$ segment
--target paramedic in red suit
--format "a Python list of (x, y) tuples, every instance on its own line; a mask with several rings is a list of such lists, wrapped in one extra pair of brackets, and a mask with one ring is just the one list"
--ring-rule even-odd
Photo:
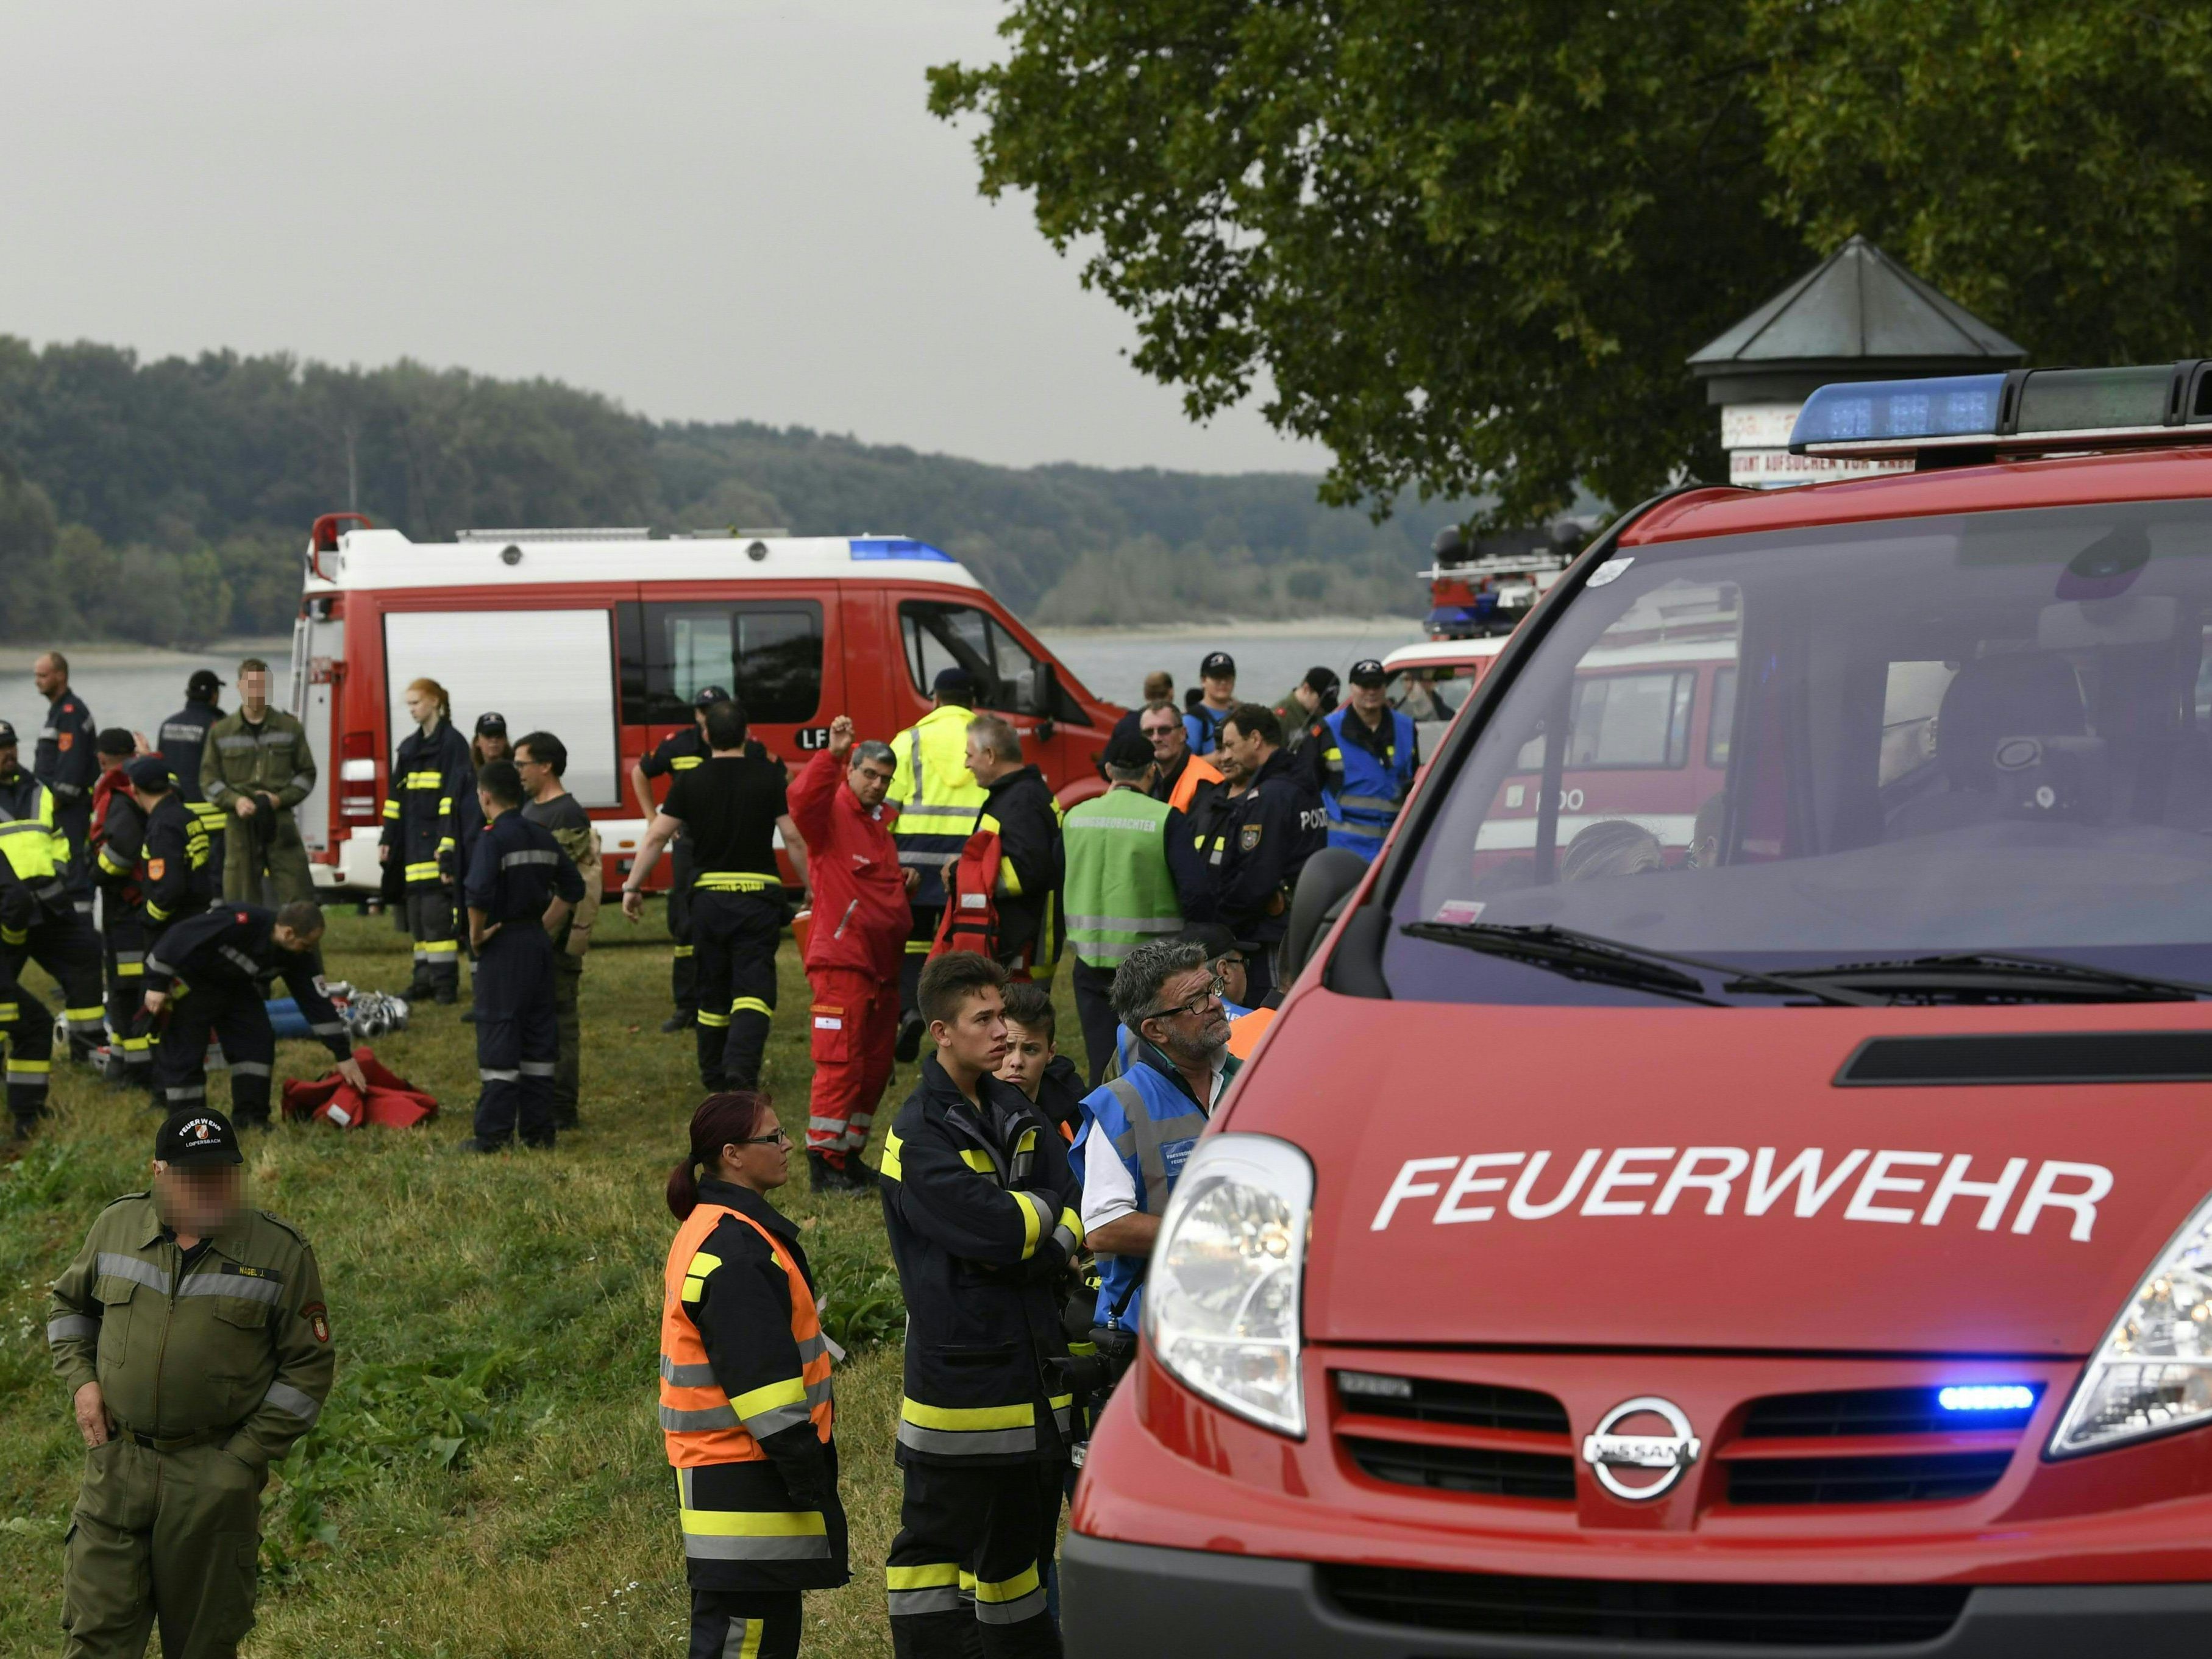
[(894, 750), (882, 742), (855, 743), (853, 721), (842, 714), (830, 724), (829, 748), (817, 752), (788, 789), (789, 811), (809, 849), (813, 920), (804, 963), (811, 986), (811, 1049), (814, 1070), (807, 1138), (809, 1179), (815, 1190), (860, 1191), (873, 1182), (861, 1160), (878, 1101), (890, 1077), (899, 1014), (899, 975), (910, 922), (908, 896), (919, 872), (901, 866), (884, 798), (897, 769)]

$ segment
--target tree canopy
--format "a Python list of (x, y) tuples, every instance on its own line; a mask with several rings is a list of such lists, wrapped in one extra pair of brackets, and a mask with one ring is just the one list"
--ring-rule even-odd
[(2047, 361), (2149, 361), (2203, 349), (2212, 249), (2204, 204), (2212, 165), (2212, 13), (2175, 0), (1013, 0), (1002, 62), (933, 70), (931, 107), (945, 118), (975, 117), (984, 193), (1028, 192), (1041, 230), (1138, 325), (1139, 369), (1182, 390), (1189, 414), (1202, 419), (1255, 392), (1277, 428), (1332, 448), (1328, 498), (1386, 510), (1403, 490), (1494, 497), (1496, 520), (1523, 523), (1565, 506), (1577, 482), (1613, 501), (1638, 500), (1681, 471), (1717, 476), (1717, 425), (1682, 360), (1854, 232), (1864, 234)]

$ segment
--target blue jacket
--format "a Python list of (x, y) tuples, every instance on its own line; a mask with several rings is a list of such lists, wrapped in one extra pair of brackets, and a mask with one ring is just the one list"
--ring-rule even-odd
[(1230, 710), (1214, 711), (1201, 702), (1194, 711), (1186, 713), (1183, 718), (1190, 752), (1195, 755), (1207, 755), (1218, 749), (1222, 726), (1225, 724)]
[(1383, 733), (1385, 752), (1379, 756), (1359, 741), (1346, 739), (1343, 723), (1354, 714), (1347, 704), (1326, 717), (1323, 803), (1328, 819), (1328, 846), (1352, 850), (1370, 861), (1377, 854), (1412, 784), (1419, 761), (1414, 722), (1402, 712), (1386, 710), (1388, 722)]

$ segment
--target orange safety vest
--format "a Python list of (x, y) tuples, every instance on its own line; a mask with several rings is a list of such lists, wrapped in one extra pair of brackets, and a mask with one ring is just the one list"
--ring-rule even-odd
[(1179, 811), (1187, 811), (1199, 784), (1204, 781), (1221, 783), (1225, 781), (1218, 769), (1203, 757), (1194, 755), (1187, 763), (1171, 791), (1168, 804)]
[[(670, 1463), (679, 1470), (709, 1464), (765, 1461), (767, 1455), (747, 1424), (758, 1425), (764, 1435), (809, 1419), (825, 1445), (833, 1433), (832, 1360), (811, 1293), (796, 1263), (758, 1222), (732, 1208), (702, 1202), (679, 1227), (665, 1268), (660, 1362), (659, 1417)], [(790, 1279), (792, 1333), (803, 1364), (799, 1378), (759, 1388), (733, 1401), (715, 1381), (704, 1343), (683, 1303), (700, 1299), (706, 1277), (723, 1264), (699, 1249), (724, 1216), (735, 1218), (758, 1233)]]

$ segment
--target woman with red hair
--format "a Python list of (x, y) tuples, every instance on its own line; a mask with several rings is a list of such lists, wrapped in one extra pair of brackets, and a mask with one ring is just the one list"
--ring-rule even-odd
[(788, 1180), (791, 1143), (764, 1095), (738, 1091), (710, 1095), (692, 1115), (690, 1152), (667, 1181), (666, 1201), (680, 1224), (665, 1269), (659, 1411), (670, 1462), (678, 1473), (688, 1577), (693, 1594), (691, 1656), (757, 1655), (760, 1659), (790, 1659), (799, 1652), (803, 1590), (838, 1587), (848, 1581), (846, 1521), (837, 1496), (830, 1365), (837, 1352), (821, 1331), (810, 1269), (795, 1227), (765, 1196)]

